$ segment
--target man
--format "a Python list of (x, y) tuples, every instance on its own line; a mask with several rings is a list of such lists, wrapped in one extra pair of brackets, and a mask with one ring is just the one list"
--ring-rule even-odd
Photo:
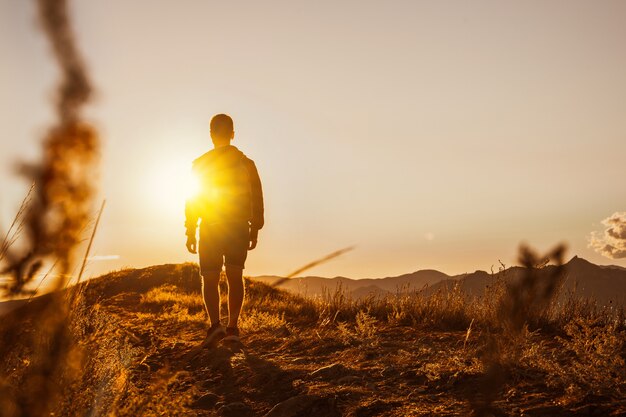
[[(196, 196), (187, 201), (185, 211), (186, 219), (185, 223), (187, 239), (186, 245), (189, 252), (199, 254), (203, 299), (211, 324), (208, 330), (204, 345), (213, 346), (222, 339), (226, 341), (239, 342), (239, 333), (237, 325), (244, 298), (244, 291), (242, 274), (248, 250), (256, 248), (258, 232), (264, 225), (264, 213), (262, 189), (260, 180), (255, 164), (231, 143), (234, 137), (233, 121), (228, 115), (218, 114), (210, 121), (210, 134), (215, 148), (193, 161), (192, 170), (199, 182), (199, 191)], [(222, 265), (225, 265), (228, 287), (228, 323), (225, 330), (220, 321), (220, 307), (219, 282)], [(200, 219), (199, 245), (196, 240), (196, 231)]]

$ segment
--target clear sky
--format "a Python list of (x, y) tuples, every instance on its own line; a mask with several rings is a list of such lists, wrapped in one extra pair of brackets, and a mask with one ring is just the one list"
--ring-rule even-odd
[[(117, 268), (195, 260), (184, 248), (183, 189), (193, 159), (211, 148), (208, 124), (213, 113), (226, 112), (235, 119), (235, 144), (256, 162), (264, 185), (267, 213), (258, 248), (249, 254), (246, 274), (283, 274), (337, 249), (354, 244), (357, 249), (308, 273), (321, 276), (382, 277), (430, 268), (453, 274), (489, 268), (499, 260), (511, 265), (522, 240), (544, 251), (562, 240), (570, 245), (569, 256), (576, 254), (597, 263), (626, 265), (626, 259), (607, 259), (586, 246), (591, 232), (604, 230), (601, 220), (626, 209), (626, 1), (309, 1), (240, 1), (70, 0), (74, 25), (98, 95), (87, 114), (100, 130), (103, 141), (100, 197), (108, 200), (92, 254), (105, 258), (89, 262), (90, 275)], [(58, 74), (45, 40), (37, 28), (33, 1), (0, 0), (0, 224), (7, 226), (28, 186), (11, 171), (15, 160), (38, 160), (41, 135), (54, 119), (50, 102)]]

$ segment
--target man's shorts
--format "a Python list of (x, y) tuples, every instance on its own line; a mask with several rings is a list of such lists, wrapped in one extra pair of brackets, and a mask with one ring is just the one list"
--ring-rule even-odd
[(227, 222), (229, 223), (200, 224), (200, 235), (198, 247), (200, 264), (200, 270), (202, 275), (209, 272), (221, 271), (224, 264), (228, 266), (238, 267), (243, 269), (246, 261), (249, 244), (249, 226), (248, 222)]

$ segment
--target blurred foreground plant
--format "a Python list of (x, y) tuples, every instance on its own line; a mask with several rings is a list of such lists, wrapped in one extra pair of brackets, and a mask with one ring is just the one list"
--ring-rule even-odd
[[(53, 290), (59, 290), (65, 286), (74, 261), (74, 253), (91, 216), (96, 180), (96, 171), (99, 154), (99, 139), (94, 129), (81, 118), (81, 110), (91, 97), (92, 89), (72, 32), (65, 0), (37, 0), (41, 28), (50, 42), (54, 56), (60, 68), (61, 81), (55, 98), (56, 122), (48, 131), (43, 140), (43, 158), (38, 164), (21, 164), (20, 172), (34, 182), (34, 187), (20, 209), (16, 218), (19, 231), (3, 244), (0, 260), (1, 265), (0, 274), (10, 276), (4, 290), (10, 295), (24, 294), (26, 285), (35, 279), (46, 261), (53, 263), (57, 268)], [(56, 291), (38, 300), (37, 308), (30, 308), (32, 328), (25, 332), (17, 321), (4, 324), (0, 357), (4, 357), (18, 341), (27, 348), (30, 364), (17, 381), (9, 369), (0, 376), (0, 407), (2, 414), (13, 417), (49, 415), (55, 402), (62, 398), (63, 382), (78, 376), (70, 370), (77, 370), (80, 364), (80, 354), (73, 343), (69, 325), (67, 303), (61, 291)], [(12, 245), (20, 237), (19, 248)]]
[[(497, 328), (486, 329), (482, 356), (483, 374), (477, 392), (473, 392), (469, 397), (470, 405), (476, 417), (494, 415), (493, 403), (497, 398), (507, 378), (507, 366), (516, 361), (521, 353), (529, 334), (528, 326), (539, 322), (540, 318), (545, 315), (557, 295), (564, 277), (563, 257), (566, 249), (565, 245), (560, 244), (544, 256), (540, 256), (527, 246), (521, 245), (519, 253), (519, 262), (524, 268), (524, 272), (520, 280), (507, 282), (504, 291), (494, 311), (496, 315), (494, 322)], [(554, 268), (545, 268), (549, 262), (553, 262)]]
[(35, 186), (32, 194), (18, 214), (22, 216), (22, 235), (24, 240), (19, 251), (9, 246), (3, 248), (2, 273), (12, 275), (6, 290), (12, 294), (19, 294), (24, 290), (24, 286), (34, 279), (46, 260), (58, 260), (59, 273), (57, 287), (63, 286), (72, 265), (74, 250), (81, 240), (81, 234), (91, 217), (96, 178), (96, 171), (99, 154), (99, 140), (95, 130), (81, 118), (81, 108), (89, 101), (92, 91), (84, 66), (76, 48), (67, 13), (65, 0), (38, 0), (41, 26), (50, 41), (54, 55), (61, 69), (62, 78), (56, 98), (57, 123), (49, 129), (43, 142), (43, 159), (37, 164), (22, 164), (20, 172), (34, 181)]

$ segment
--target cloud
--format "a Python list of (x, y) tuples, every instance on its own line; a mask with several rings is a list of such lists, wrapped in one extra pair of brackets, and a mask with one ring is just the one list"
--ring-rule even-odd
[(626, 212), (616, 212), (601, 222), (607, 227), (602, 234), (596, 231), (591, 233), (588, 246), (604, 256), (613, 259), (619, 259), (626, 258)]
[(425, 234), (424, 233), (424, 238), (429, 241), (430, 241), (434, 240), (435, 236), (433, 232), (429, 232)]
[(88, 258), (89, 261), (105, 261), (121, 259), (119, 255), (95, 255)]

